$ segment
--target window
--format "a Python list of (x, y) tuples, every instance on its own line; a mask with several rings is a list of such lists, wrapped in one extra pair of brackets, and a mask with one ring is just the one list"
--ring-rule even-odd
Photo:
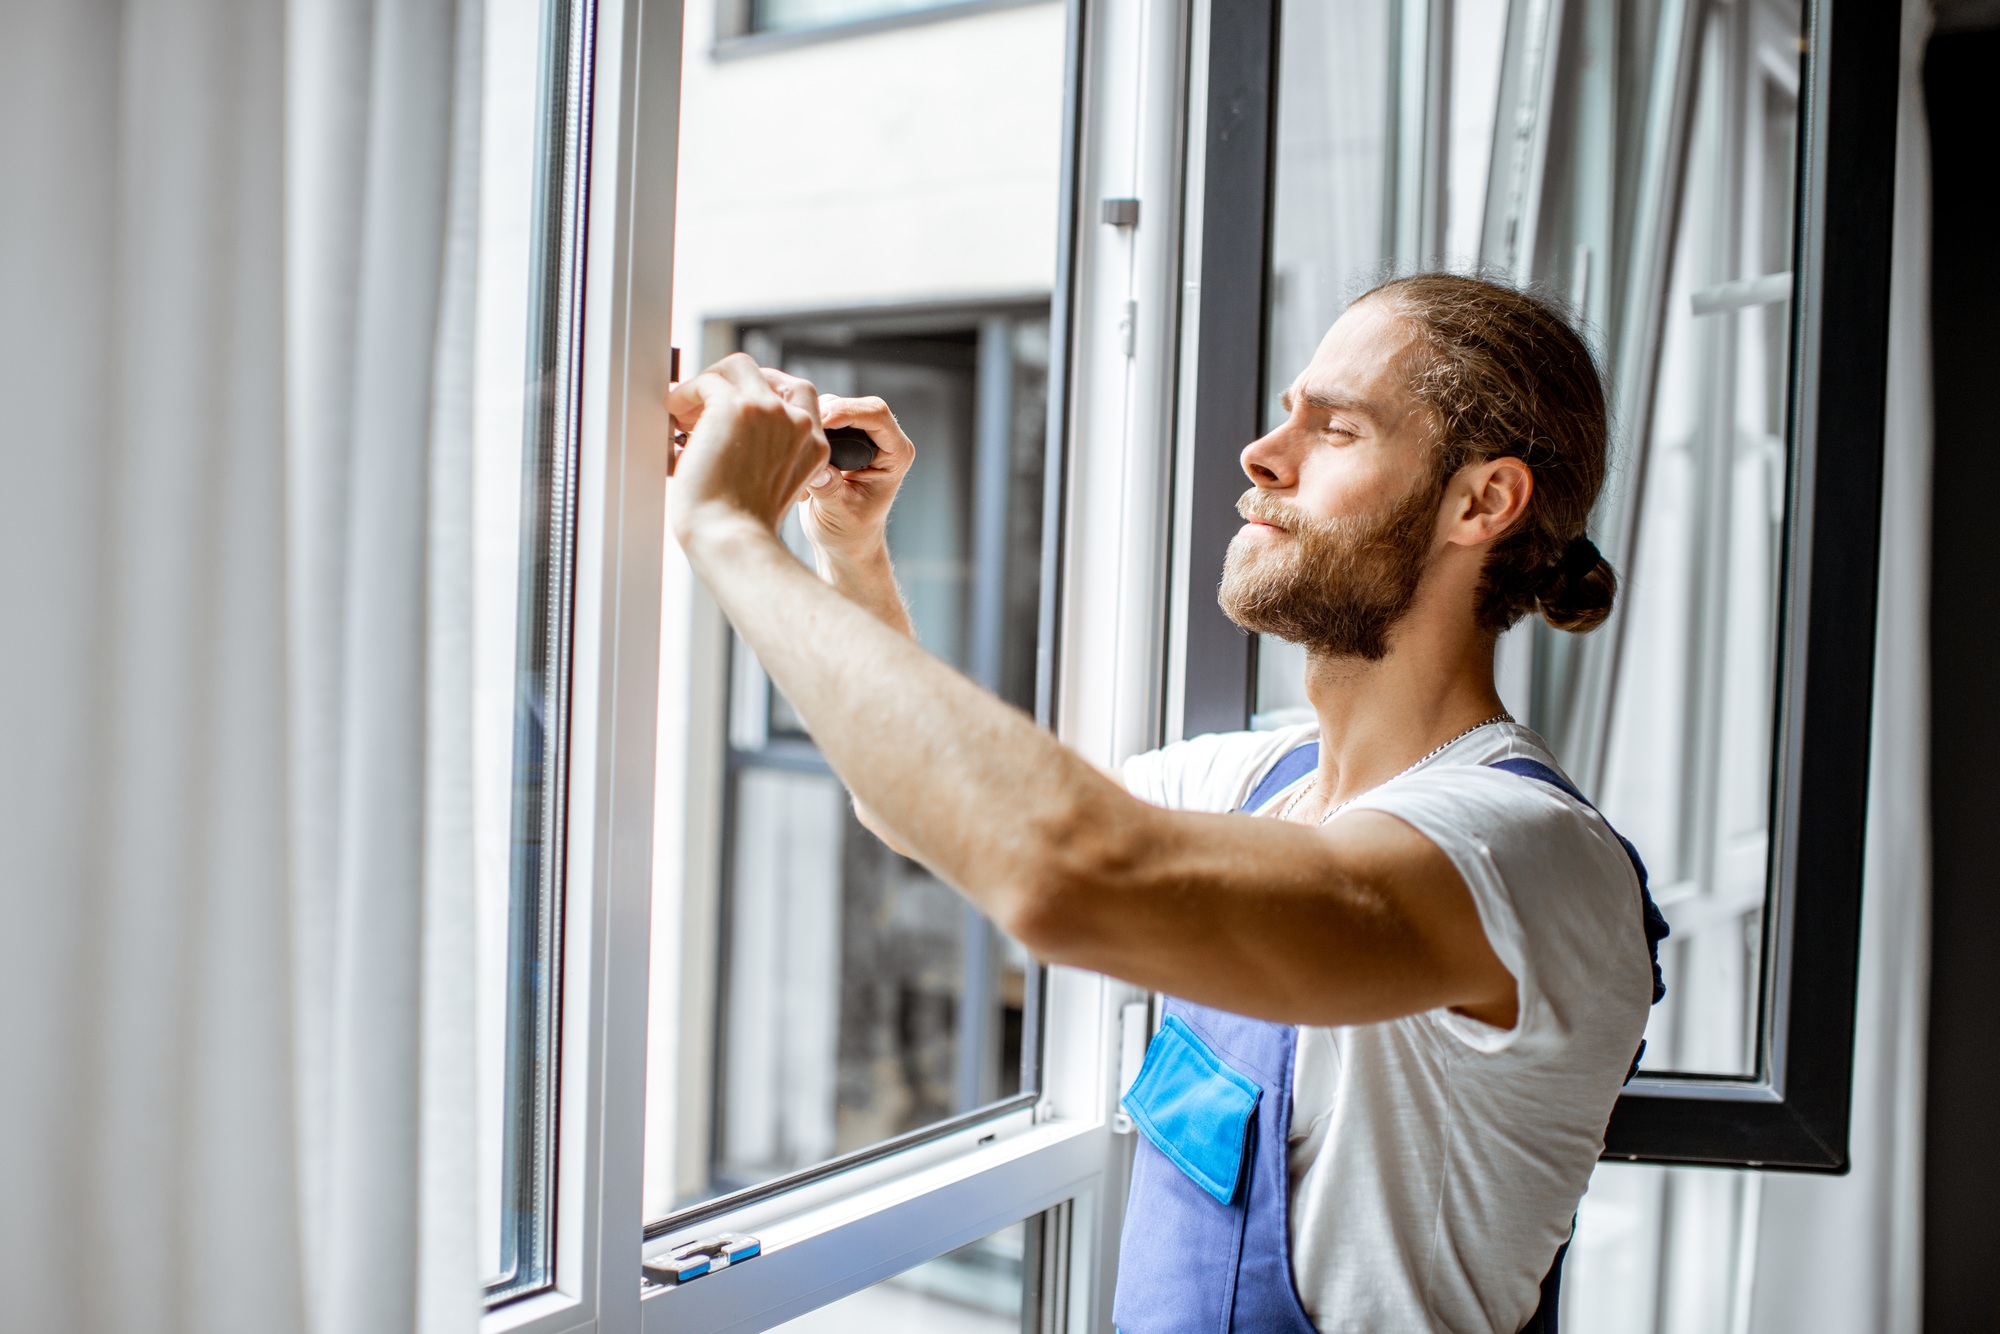
[[(772, 1327), (817, 1308), (804, 1329), (916, 1308), (929, 1329), (950, 1313), (966, 1328), (1093, 1328), (1111, 1293), (1096, 1262), (1118, 1206), (1124, 1140), (1111, 1130), (1115, 1053), (1098, 1030), (1132, 996), (1101, 978), (1038, 967), (937, 880), (865, 831), (802, 724), (668, 548), (664, 583), (644, 1171), (645, 1256), (657, 1258), (725, 1231), (758, 1237), (761, 1253), (743, 1267), (645, 1291), (649, 1328)], [(1082, 7), (1044, 4), (962, 6), (962, 13), (756, 60), (709, 58), (714, 11), (689, 8), (682, 115), (792, 142), (809, 107), (813, 147), (785, 170), (753, 174), (691, 133), (680, 181), (676, 326), (685, 366), (742, 348), (836, 393), (881, 395), (916, 442), (919, 455), (891, 517), (887, 540), (921, 641), (1014, 706), (1055, 723), (1056, 649), (1085, 646), (1066, 599), (1109, 580), (1114, 561), (1065, 558), (1073, 394), (1062, 372), (1078, 318), (1069, 286)], [(1157, 652), (1125, 673), (1157, 679)], [(839, 87), (822, 105), (800, 89)]]
[(560, 941), (563, 925), (578, 421), (575, 349), (580, 295), (578, 214), (590, 38), (588, 4), (511, 2), (490, 7), (485, 21), (475, 405), (472, 744), (474, 780), (474, 879), (477, 913), (479, 1239), (489, 1301), (504, 1301), (545, 1288), (553, 1278)]
[[(1894, 36), (1857, 37), (1860, 19), (1776, 0), (1710, 5), (1439, 5), (1385, 2), (1283, 6), (1281, 52), (1264, 5), (1216, 4), (1207, 59), (1211, 83), (1195, 351), (1191, 495), (1235, 495), (1234, 452), (1269, 419), (1268, 394), (1288, 381), (1342, 305), (1395, 264), (1483, 265), (1556, 290), (1585, 318), (1613, 393), (1614, 471), (1592, 529), (1625, 578), (1621, 606), (1604, 630), (1580, 639), (1525, 623), (1501, 641), (1501, 693), (1642, 850), (1675, 931), (1663, 954), (1670, 999), (1654, 1013), (1646, 1062), (1613, 1116), (1609, 1151), (1626, 1157), (1843, 1166), (1871, 627), (1869, 594), (1810, 618), (1816, 577), (1823, 601), (1872, 587), (1885, 279), (1886, 185), (1871, 182), (1869, 212), (1845, 207), (1859, 155), (1887, 180), (1886, 147), (1811, 107), (1850, 68), (1855, 106), (1880, 110), (1877, 60)], [(1183, 731), (1282, 721), (1298, 706), (1296, 649), (1246, 641), (1208, 603), (1233, 520), (1187, 502)], [(1362, 76), (1330, 83), (1315, 73), (1360, 44)], [(1832, 146), (1801, 154), (1800, 128), (1815, 116)], [(1839, 722), (1809, 698), (1809, 678), (1844, 702)], [(1267, 257), (1262, 273), (1247, 272), (1227, 252), (1245, 244)], [(1267, 401), (1253, 405), (1239, 387), (1253, 369)], [(1261, 362), (1236, 341), (1254, 334)]]
[[(729, 676), (726, 841), (723, 866), (715, 1119), (708, 1181), (682, 1183), (685, 1193), (706, 1194), (752, 1186), (1033, 1091), (1037, 1035), (1026, 1029), (1039, 972), (1026, 954), (917, 863), (895, 853), (859, 824), (842, 785), (745, 645), (731, 639)], [(890, 520), (889, 544), (920, 640), (936, 654), (1025, 711), (1034, 709), (1037, 634), (1043, 588), (1040, 530), (1046, 460), (1047, 304), (745, 327), (739, 338), (760, 364), (781, 366), (833, 394), (882, 396), (920, 451)], [(812, 557), (794, 518), (786, 534), (805, 561)]]

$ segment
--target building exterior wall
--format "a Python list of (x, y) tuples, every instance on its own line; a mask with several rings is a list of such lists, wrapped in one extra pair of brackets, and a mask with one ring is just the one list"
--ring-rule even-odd
[(715, 8), (698, 0), (688, 7), (674, 325), (682, 348), (698, 347), (701, 322), (719, 317), (1047, 292), (1054, 271), (1060, 142), (1063, 7), (1055, 2), (1024, 5), (755, 54), (715, 58)]

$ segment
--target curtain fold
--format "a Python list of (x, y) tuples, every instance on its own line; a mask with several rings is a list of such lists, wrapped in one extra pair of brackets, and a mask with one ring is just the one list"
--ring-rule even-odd
[(480, 1306), (473, 1219), (468, 744), (469, 395), (479, 39), (477, 2), (99, 0), (0, 12), (0, 569), (0, 690), (18, 721), (0, 757), (0, 912), (8, 958), (0, 970), (0, 1279), (10, 1329), (249, 1331), (471, 1330)]

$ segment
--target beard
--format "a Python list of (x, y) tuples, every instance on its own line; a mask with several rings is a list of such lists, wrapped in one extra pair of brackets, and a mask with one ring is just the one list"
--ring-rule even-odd
[(1272, 542), (1240, 532), (1228, 548), (1218, 599), (1226, 615), (1244, 630), (1271, 634), (1319, 654), (1374, 662), (1386, 656), (1390, 632), (1409, 610), (1430, 557), (1442, 487), (1437, 479), (1423, 478), (1385, 512), (1328, 519), (1308, 515), (1292, 504), (1253, 487), (1238, 503), (1239, 513), (1288, 530), (1290, 542)]

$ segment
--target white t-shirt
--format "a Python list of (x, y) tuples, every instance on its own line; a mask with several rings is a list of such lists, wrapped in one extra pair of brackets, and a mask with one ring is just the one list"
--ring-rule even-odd
[[(1517, 723), (1483, 727), (1416, 768), (1359, 797), (1347, 809), (1391, 812), (1426, 836), (1453, 861), (1472, 893), (1490, 944), (1518, 983), (1518, 1022), (1505, 1030), (1441, 1009), (1385, 1023), (1298, 1029), (1290, 1144), (1292, 1268), (1305, 1309), (1325, 1334), (1419, 1330), (1515, 1334), (1538, 1306), (1539, 1285), (1570, 1224), (1599, 1153), (1609, 1115), (1642, 1034), (1652, 994), (1636, 874), (1612, 831), (1592, 809), (1544, 783), (1483, 765), (1520, 756), (1557, 768), (1542, 739)], [(1122, 774), (1131, 793), (1164, 807), (1219, 812), (1236, 810), (1275, 759), (1318, 733), (1311, 724), (1275, 732), (1204, 735), (1129, 759)], [(1280, 810), (1298, 783), (1263, 808)]]

